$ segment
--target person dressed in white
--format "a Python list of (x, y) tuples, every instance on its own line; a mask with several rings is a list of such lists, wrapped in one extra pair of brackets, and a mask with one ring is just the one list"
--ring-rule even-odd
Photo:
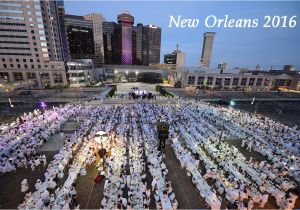
[(153, 192), (157, 183), (157, 179), (155, 177), (152, 181), (151, 186), (152, 186), (152, 190)]
[(82, 176), (86, 175), (86, 171), (85, 167), (82, 167), (80, 170), (80, 175)]
[(250, 141), (247, 147), (247, 150), (251, 151), (252, 149), (252, 141)]
[(261, 196), (261, 200), (260, 207), (263, 208), (264, 208), (264, 207), (268, 200), (269, 195), (267, 194), (265, 194)]
[(61, 140), (65, 139), (64, 138), (64, 132), (62, 130), (60, 133)]
[(27, 179), (23, 179), (23, 181), (21, 183), (21, 192), (25, 193), (26, 192), (27, 192), (29, 188), (28, 184)]
[(56, 182), (51, 179), (48, 179), (48, 185), (49, 189), (55, 189), (56, 185)]
[(242, 139), (241, 147), (244, 147), (245, 145), (246, 140), (244, 139)]
[(50, 200), (49, 192), (47, 189), (43, 191), (41, 195), (41, 199), (42, 198), (44, 203), (48, 203)]
[(250, 199), (248, 203), (248, 210), (249, 210), (253, 209), (254, 205), (254, 203), (252, 199)]
[(39, 189), (42, 184), (40, 179), (39, 178), (36, 182), (35, 187), (36, 190), (40, 190)]
[(43, 167), (45, 167), (47, 163), (47, 162), (45, 154), (43, 155), (42, 156), (41, 160), (43, 164)]

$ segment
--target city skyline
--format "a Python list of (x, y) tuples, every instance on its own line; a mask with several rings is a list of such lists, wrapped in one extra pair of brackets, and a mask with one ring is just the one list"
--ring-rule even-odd
[(203, 23), (205, 18), (209, 15), (214, 15), (222, 19), (227, 14), (233, 18), (259, 18), (262, 22), (264, 15), (277, 15), (282, 16), (286, 15), (290, 17), (294, 15), (299, 16), (300, 6), (300, 2), (199, 2), (171, 2), (154, 2), (119, 2), (115, 2), (85, 1), (84, 3), (80, 1), (65, 1), (65, 9), (67, 14), (82, 15), (86, 13), (101, 13), (107, 21), (116, 21), (118, 14), (124, 11), (128, 11), (136, 18), (135, 25), (140, 22), (144, 24), (153, 24), (162, 28), (162, 36), (160, 62), (163, 63), (163, 55), (172, 52), (176, 48), (176, 44), (179, 44), (179, 49), (186, 53), (186, 66), (198, 66), (201, 55), (202, 45), (202, 34), (208, 31), (216, 32), (212, 56), (211, 67), (216, 67), (219, 62), (228, 62), (230, 69), (237, 66), (254, 68), (258, 63), (264, 70), (272, 66), (276, 69), (282, 68), (284, 64), (293, 64), (298, 70), (300, 66), (300, 50), (295, 43), (297, 42), (300, 32), (298, 24), (295, 28), (280, 28), (274, 29), (258, 28), (252, 29), (207, 28), (202, 25), (196, 28), (168, 28), (169, 20), (169, 15), (180, 15), (185, 18), (197, 18)]

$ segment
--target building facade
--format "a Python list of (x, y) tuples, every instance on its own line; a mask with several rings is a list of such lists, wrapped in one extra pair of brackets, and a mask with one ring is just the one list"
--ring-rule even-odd
[(143, 27), (143, 59), (142, 64), (146, 66), (147, 65), (156, 64), (160, 63), (160, 58), (161, 38), (161, 28), (153, 25), (148, 25)]
[(121, 56), (121, 37), (119, 32), (120, 30), (118, 23), (105, 21), (103, 23), (103, 38), (104, 52), (104, 56), (105, 64), (121, 64), (121, 60), (119, 59)]
[(79, 60), (75, 60), (67, 62), (68, 70), (68, 74), (70, 83), (70, 87), (84, 87), (90, 85), (93, 80), (94, 71), (94, 67), (93, 62), (91, 59), (77, 59)]
[(67, 33), (68, 38), (68, 42), (70, 53), (70, 59), (68, 60), (75, 59), (92, 59), (95, 65), (97, 66), (105, 63), (104, 51), (103, 28), (103, 24), (104, 18), (101, 14), (94, 13), (83, 16), (71, 15), (65, 15), (65, 25)]
[(1, 45), (0, 50), (0, 79), (7, 82), (11, 82), (28, 80), (32, 80), (34, 84), (40, 87), (47, 86), (66, 85), (67, 83), (64, 61), (64, 55), (61, 41), (60, 26), (60, 20), (58, 14), (58, 5), (56, 1), (46, 0), (41, 1), (37, 0), (19, 1), (6, 1), (0, 0), (0, 41)]
[(84, 19), (83, 16), (67, 15), (65, 15), (65, 27), (68, 38), (68, 45), (70, 53), (71, 58), (74, 59), (94, 59), (95, 57), (95, 48), (93, 30), (93, 25), (91, 21), (87, 20)]
[(217, 69), (220, 71), (221, 75), (224, 71), (224, 69), (225, 71), (228, 67), (227, 63), (223, 62), (221, 63), (219, 63), (217, 67)]
[(146, 66), (160, 63), (161, 34), (161, 28), (153, 25), (149, 25), (145, 26), (139, 22), (136, 26), (133, 26), (134, 22), (134, 17), (129, 14), (127, 11), (118, 15), (118, 24), (113, 22), (103, 22), (103, 32), (105, 64), (124, 65), (142, 65)]
[(177, 49), (178, 50), (176, 50), (169, 54), (165, 54), (164, 57), (164, 63), (170, 65), (174, 65), (174, 69), (176, 69), (183, 68), (185, 65), (185, 53), (184, 53), (181, 51)]
[(134, 17), (127, 12), (123, 12), (123, 13), (118, 15), (118, 23), (120, 24), (121, 30), (121, 60), (123, 65), (129, 65), (133, 64), (133, 48), (132, 46), (133, 42), (132, 37), (132, 33), (133, 29), (132, 26), (134, 22)]
[(215, 32), (207, 32), (203, 34), (204, 39), (203, 40), (202, 54), (201, 57), (200, 65), (205, 68), (209, 68), (210, 66), (210, 65), (212, 54), (213, 43), (215, 35)]
[(94, 64), (97, 66), (105, 63), (104, 56), (103, 34), (103, 31), (102, 24), (104, 20), (103, 14), (93, 13), (91, 14), (90, 14), (83, 16), (85, 20), (88, 20), (92, 22), (93, 30), (93, 36), (95, 49), (95, 53)]
[(135, 45), (135, 65), (142, 65), (143, 59), (143, 26), (140, 22), (137, 26), (134, 27), (135, 37), (136, 44)]
[(300, 72), (295, 72), (292, 74), (286, 73), (282, 73), (278, 72), (275, 74), (271, 72), (262, 72), (258, 73), (254, 71), (251, 73), (225, 73), (221, 74), (215, 71), (209, 70), (203, 68), (195, 71), (186, 70), (182, 74), (181, 80), (183, 87), (196, 86), (204, 89), (221, 90), (243, 90), (249, 88), (253, 90), (268, 90), (280, 88), (284, 88), (296, 90), (300, 90)]
[(59, 26), (60, 38), (62, 49), (63, 59), (65, 62), (69, 61), (70, 57), (69, 52), (68, 43), (66, 31), (65, 24), (65, 16), (64, 1), (62, 0), (56, 0), (57, 9), (58, 17)]

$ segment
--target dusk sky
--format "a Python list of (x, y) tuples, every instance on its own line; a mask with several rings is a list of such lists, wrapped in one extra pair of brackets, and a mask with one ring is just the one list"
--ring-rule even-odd
[[(163, 2), (157, 1), (144, 1), (140, 2), (136, 1), (75, 1), (65, 0), (65, 9), (67, 14), (80, 15), (84, 15), (90, 13), (102, 13), (107, 21), (117, 21), (117, 15), (124, 11), (128, 11), (134, 16), (135, 20), (134, 26), (138, 23), (149, 24), (153, 24), (162, 28), (161, 55), (161, 62), (163, 62), (163, 55), (171, 52), (176, 49), (176, 44), (179, 44), (179, 48), (186, 53), (186, 66), (198, 66), (201, 54), (203, 39), (203, 33), (209, 31), (216, 32), (211, 66), (215, 68), (218, 62), (227, 62), (231, 68), (238, 66), (254, 68), (257, 64), (266, 69), (272, 66), (275, 68), (280, 68), (285, 64), (290, 64), (295, 65), (297, 69), (300, 69), (300, 2), (242, 2), (236, 1), (230, 2), (176, 1), (167, 1)], [(240, 19), (253, 19), (258, 18), (259, 24), (257, 28), (216, 28), (206, 28), (204, 24), (205, 18), (210, 15), (214, 15), (218, 18), (225, 18), (226, 14), (229, 18)], [(290, 17), (296, 15), (297, 26), (293, 28), (263, 28), (264, 20), (265, 15), (276, 16), (274, 15)], [(195, 28), (168, 28), (170, 19), (170, 15), (176, 16), (181, 15), (182, 18), (198, 18), (200, 21), (199, 26)]]

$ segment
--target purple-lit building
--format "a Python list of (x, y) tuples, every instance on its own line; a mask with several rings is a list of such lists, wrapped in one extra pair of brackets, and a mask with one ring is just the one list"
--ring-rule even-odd
[(133, 56), (132, 35), (132, 30), (133, 32), (132, 26), (134, 22), (134, 17), (127, 12), (123, 12), (122, 14), (118, 15), (118, 23), (120, 24), (121, 28), (121, 44), (122, 42), (121, 48), (122, 46), (121, 54), (121, 58), (122, 64), (129, 65), (133, 64)]
[(145, 26), (141, 22), (134, 26), (134, 17), (127, 12), (124, 12), (118, 15), (118, 23), (104, 21), (102, 24), (103, 28), (103, 40), (104, 46), (105, 64), (124, 65), (141, 65), (146, 66), (154, 64), (158, 64), (160, 61), (161, 32), (161, 28), (150, 24)]

